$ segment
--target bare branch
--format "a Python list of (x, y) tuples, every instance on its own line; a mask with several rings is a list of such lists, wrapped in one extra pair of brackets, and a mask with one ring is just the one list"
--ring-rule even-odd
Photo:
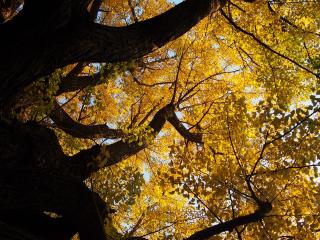
[(131, 0), (128, 0), (128, 5), (129, 5), (132, 16), (135, 23), (139, 22), (138, 18), (135, 12), (135, 5), (134, 7)]
[(219, 216), (210, 208), (209, 207), (197, 194), (193, 191), (192, 190), (186, 183), (185, 185), (188, 189), (188, 191), (192, 193), (198, 200), (202, 205), (204, 205), (207, 210), (221, 223), (222, 221), (220, 217), (219, 219)]
[(186, 140), (197, 143), (203, 143), (202, 136), (202, 134), (200, 133), (191, 133), (181, 122), (178, 118), (172, 107), (167, 113), (166, 119), (172, 124), (172, 125)]
[(54, 122), (58, 128), (71, 135), (78, 138), (102, 138), (115, 139), (120, 138), (125, 136), (122, 130), (109, 128), (106, 124), (96, 125), (85, 125), (72, 119), (55, 100), (54, 102), (54, 110), (50, 113), (50, 117)]
[(103, 2), (103, 0), (93, 0), (91, 4), (90, 10), (89, 14), (90, 12), (90, 18), (93, 22), (96, 19), (100, 8)]
[(101, 76), (99, 73), (91, 76), (75, 76), (65, 77), (62, 81), (56, 94), (57, 96), (62, 94), (62, 93), (75, 91), (81, 89), (83, 89), (90, 86), (95, 86), (101, 83)]
[[(146, 139), (142, 138), (132, 142), (123, 139), (110, 145), (102, 145), (104, 146), (95, 145), (89, 149), (83, 150), (71, 157), (69, 162), (70, 164), (69, 168), (73, 175), (80, 177), (81, 179), (85, 179), (92, 173), (102, 168), (116, 164), (146, 148), (148, 144), (152, 139)], [(198, 133), (190, 133), (178, 119), (174, 111), (174, 105), (168, 104), (157, 112), (146, 128), (152, 130), (151, 135), (154, 139), (156, 137), (163, 127), (166, 121), (169, 121), (182, 136), (188, 140), (193, 142), (202, 143), (202, 135)]]
[(269, 203), (264, 203), (259, 206), (259, 207), (254, 213), (243, 216), (237, 217), (231, 220), (218, 224), (215, 225), (199, 231), (188, 237), (184, 240), (204, 240), (221, 233), (227, 231), (231, 232), (234, 229), (239, 226), (244, 225), (251, 223), (257, 222), (263, 219), (272, 209), (272, 205)]

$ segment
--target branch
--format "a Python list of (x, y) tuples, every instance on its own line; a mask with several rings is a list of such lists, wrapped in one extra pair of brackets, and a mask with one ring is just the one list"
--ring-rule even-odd
[(299, 170), (305, 168), (310, 168), (314, 167), (319, 168), (320, 166), (320, 164), (310, 164), (306, 165), (295, 166), (293, 165), (288, 167), (282, 168), (271, 170), (267, 170), (253, 173), (252, 176), (266, 174), (270, 174), (279, 173), (279, 172), (298, 169)]
[[(287, 24), (295, 29), (296, 29), (303, 32), (313, 34), (319, 37), (320, 35), (320, 34), (316, 33), (317, 32), (308, 31), (298, 26), (286, 18), (286, 17), (281, 16), (279, 17), (282, 22), (283, 23)], [(268, 1), (267, 4), (268, 4), (268, 8), (272, 14), (277, 14), (275, 10), (273, 9), (270, 1)]]
[(133, 71), (136, 66), (138, 67), (145, 64), (140, 61), (135, 61), (136, 65), (132, 65), (131, 63), (123, 62), (119, 63), (115, 63), (114, 66), (100, 66), (99, 72), (92, 74), (88, 75), (88, 74), (80, 76), (79, 75), (82, 71), (85, 64), (77, 64), (66, 76), (62, 78), (59, 86), (59, 90), (57, 91), (56, 96), (60, 95), (66, 92), (70, 92), (78, 90), (82, 90), (88, 87), (94, 87), (104, 83), (107, 83), (109, 79), (113, 79), (116, 78), (117, 74), (121, 74), (127, 71)]
[(21, 5), (23, 1), (21, 0), (8, 0), (10, 1), (3, 0), (0, 3), (0, 24), (2, 24), (6, 21), (7, 21), (14, 16), (17, 12), (17, 10)]
[(74, 137), (81, 138), (102, 138), (115, 139), (120, 138), (125, 136), (122, 130), (109, 128), (106, 124), (96, 125), (85, 125), (81, 123), (77, 122), (70, 117), (56, 101), (54, 101), (54, 109), (49, 116), (60, 129)]
[[(69, 157), (68, 166), (70, 172), (74, 175), (79, 177), (83, 180), (90, 176), (91, 173), (95, 172), (104, 167), (110, 166), (116, 164), (129, 157), (135, 154), (144, 149), (147, 145), (147, 141), (141, 139), (133, 142), (129, 142), (125, 140), (121, 140), (112, 144), (99, 146), (100, 145), (95, 145), (89, 149), (83, 150), (71, 157)], [(167, 105), (158, 111), (153, 118), (149, 124), (147, 128), (152, 130), (152, 136), (156, 137), (166, 122), (165, 113), (171, 105)]]
[(88, 76), (72, 76), (63, 78), (59, 87), (59, 89), (56, 94), (56, 96), (58, 96), (64, 93), (69, 92), (70, 92), (86, 88), (87, 87), (93, 87), (98, 85), (102, 83), (101, 78), (101, 74), (99, 73), (96, 74)]
[(221, 223), (218, 224), (199, 231), (188, 237), (184, 240), (204, 240), (221, 233), (227, 231), (231, 232), (234, 229), (239, 226), (244, 225), (251, 223), (257, 222), (263, 219), (272, 209), (272, 205), (270, 203), (264, 202), (266, 203), (261, 204), (257, 210), (254, 213), (243, 216), (238, 217), (228, 221)]
[(131, 14), (133, 18), (135, 23), (139, 22), (139, 20), (135, 12), (135, 5), (134, 7), (131, 0), (128, 0), (128, 4), (131, 12)]
[(86, 50), (86, 54), (79, 57), (77, 61), (82, 61), (99, 62), (108, 60), (108, 62), (124, 61), (139, 58), (149, 53), (171, 41), (181, 36), (191, 28), (197, 24), (200, 20), (224, 6), (226, 1), (222, 0), (204, 0), (200, 1), (196, 0), (186, 0), (164, 13), (150, 19), (132, 24), (128, 26), (118, 28), (94, 24), (89, 27), (90, 31), (90, 39), (85, 40), (88, 44), (85, 46)]
[(126, 234), (128, 237), (132, 237), (134, 235), (141, 225), (142, 222), (145, 216), (145, 215), (143, 212), (141, 216), (140, 216), (135, 224), (130, 231)]
[(172, 125), (181, 135), (182, 136), (189, 141), (197, 143), (203, 143), (202, 138), (202, 134), (200, 133), (191, 133), (181, 122), (174, 111), (174, 109), (173, 109), (167, 113), (167, 119)]
[(171, 84), (171, 85), (175, 82), (169, 81), (158, 82), (150, 84), (149, 84), (141, 82), (130, 70), (130, 73), (132, 77), (133, 81), (139, 85), (147, 87), (153, 87), (159, 85)]
[(301, 120), (295, 123), (293, 123), (293, 126), (287, 130), (280, 134), (274, 138), (265, 143), (266, 144), (268, 145), (273, 143), (281, 139), (292, 132), (310, 119), (312, 116), (320, 111), (320, 108), (318, 107), (314, 109), (314, 110)]
[[(130, 142), (124, 139), (109, 145), (95, 145), (89, 149), (83, 150), (71, 157), (69, 157), (68, 166), (73, 175), (77, 176), (84, 180), (92, 173), (102, 168), (116, 164), (146, 148), (150, 139), (141, 139), (136, 141)], [(201, 134), (191, 133), (185, 128), (179, 120), (174, 112), (174, 104), (169, 104), (157, 111), (147, 128), (148, 129), (152, 130), (151, 137), (155, 138), (163, 127), (166, 121), (170, 122), (180, 134), (188, 140), (193, 142), (202, 143)]]
[[(26, 87), (40, 77), (50, 74), (56, 69), (77, 62), (113, 62), (126, 61), (139, 58), (149, 53), (182, 35), (208, 15), (218, 10), (225, 5), (226, 0), (187, 0), (158, 16), (124, 27), (115, 27), (105, 26), (92, 22), (89, 18), (79, 14), (73, 15), (73, 7), (76, 3), (62, 0), (51, 1), (48, 5), (39, 0), (28, 1), (20, 14), (7, 23), (0, 25), (0, 32), (2, 44), (0, 46), (0, 105), (5, 104)], [(89, 4), (89, 0), (81, 0), (77, 11), (83, 11)], [(38, 9), (27, 7), (30, 3), (34, 7), (39, 3)], [(19, 52), (19, 60), (15, 59)]]
[(103, 2), (102, 0), (93, 0), (93, 1), (90, 8), (90, 18), (93, 22), (96, 19), (100, 8)]
[(192, 92), (194, 92), (196, 88), (207, 81), (213, 80), (217, 81), (219, 81), (214, 78), (220, 75), (226, 74), (230, 74), (235, 73), (241, 71), (238, 69), (231, 71), (224, 71), (215, 73), (209, 76), (204, 78), (201, 80), (197, 82), (191, 87), (187, 89), (185, 93), (181, 92), (181, 93), (178, 100), (176, 104), (179, 105), (183, 102), (188, 101), (186, 100), (190, 99), (190, 95), (192, 98), (193, 94)]
[(223, 10), (220, 10), (220, 11), (222, 15), (234, 28), (243, 33), (249, 36), (260, 45), (273, 53), (286, 60), (292, 63), (302, 69), (318, 78), (318, 75), (306, 67), (303, 66), (303, 65), (281, 53), (280, 53), (275, 50), (258, 38), (252, 33), (245, 30), (235, 23), (233, 19), (226, 14)]

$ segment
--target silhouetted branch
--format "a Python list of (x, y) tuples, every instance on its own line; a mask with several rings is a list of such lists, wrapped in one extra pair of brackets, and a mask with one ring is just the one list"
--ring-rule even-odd
[(215, 225), (199, 231), (195, 233), (189, 237), (185, 238), (185, 240), (204, 240), (221, 233), (227, 231), (231, 232), (232, 231), (237, 227), (243, 225), (260, 221), (261, 220), (272, 210), (272, 205), (269, 203), (264, 203), (259, 206), (259, 207), (254, 213), (234, 218), (234, 219), (221, 223)]
[(57, 127), (74, 137), (81, 138), (102, 138), (115, 139), (120, 138), (125, 136), (122, 130), (118, 129), (113, 129), (109, 128), (106, 124), (94, 125), (85, 125), (72, 119), (55, 100), (54, 102), (54, 110), (50, 113), (49, 117), (53, 120)]

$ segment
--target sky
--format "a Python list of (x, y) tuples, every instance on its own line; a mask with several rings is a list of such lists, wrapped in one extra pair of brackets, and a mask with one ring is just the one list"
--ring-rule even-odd
[(177, 4), (183, 1), (181, 0), (169, 0), (167, 1), (172, 2), (176, 4)]

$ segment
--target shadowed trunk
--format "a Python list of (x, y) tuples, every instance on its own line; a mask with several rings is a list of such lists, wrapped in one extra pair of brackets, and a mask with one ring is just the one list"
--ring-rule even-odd
[[(187, 0), (168, 11), (154, 18), (124, 27), (110, 27), (94, 23), (90, 20), (90, 16), (86, 11), (80, 12), (81, 8), (71, 1), (46, 1), (45, 5), (39, 1), (27, 1), (23, 10), (10, 21), (0, 26), (1, 43), (0, 48), (1, 55), (0, 60), (0, 106), (10, 99), (16, 94), (39, 77), (52, 73), (56, 69), (77, 62), (110, 62), (125, 61), (138, 58), (160, 47), (182, 35), (206, 16), (212, 12), (216, 11), (225, 4), (224, 0)], [(18, 52), (19, 58), (15, 57)]]
[[(79, 232), (81, 240), (99, 240), (106, 239), (103, 223), (103, 219), (106, 214), (106, 203), (96, 194), (87, 188), (83, 181), (93, 173), (101, 168), (116, 164), (145, 148), (149, 142), (145, 140), (130, 142), (123, 139), (113, 144), (102, 146), (96, 145), (71, 157), (64, 154), (53, 131), (33, 122), (22, 123), (11, 119), (7, 121), (0, 119), (0, 235), (7, 235), (2, 239), (69, 239), (74, 233)], [(168, 11), (156, 17), (124, 27), (116, 27), (104, 26), (93, 22), (95, 14), (87, 12), (87, 8), (91, 1), (85, 0), (25, 0), (23, 9), (9, 21), (4, 20), (5, 3), (21, 1), (0, 1), (0, 115), (4, 114), (24, 89), (39, 78), (49, 74), (60, 68), (74, 63), (126, 61), (139, 58), (149, 53), (182, 35), (208, 15), (218, 10), (225, 5), (226, 0), (187, 0)], [(123, 137), (122, 132), (118, 130), (112, 130), (105, 126), (86, 126), (78, 123), (59, 109), (50, 116), (59, 128), (76, 137)], [(148, 125), (153, 138), (160, 132), (166, 121), (169, 121), (184, 138), (192, 142), (202, 143), (202, 135), (189, 132), (180, 121), (174, 112), (174, 106), (169, 104), (158, 111)], [(199, 232), (188, 239), (202, 239), (197, 236), (209, 237), (237, 226), (260, 220), (268, 211), (260, 209), (250, 215), (237, 218)], [(98, 82), (98, 78), (78, 78), (81, 83), (74, 85), (72, 81), (59, 92), (68, 91), (92, 84), (91, 80)], [(49, 217), (43, 212), (53, 212), (62, 216), (57, 218)], [(101, 0), (92, 5), (94, 13), (98, 11)], [(143, 239), (133, 237), (129, 239)]]

